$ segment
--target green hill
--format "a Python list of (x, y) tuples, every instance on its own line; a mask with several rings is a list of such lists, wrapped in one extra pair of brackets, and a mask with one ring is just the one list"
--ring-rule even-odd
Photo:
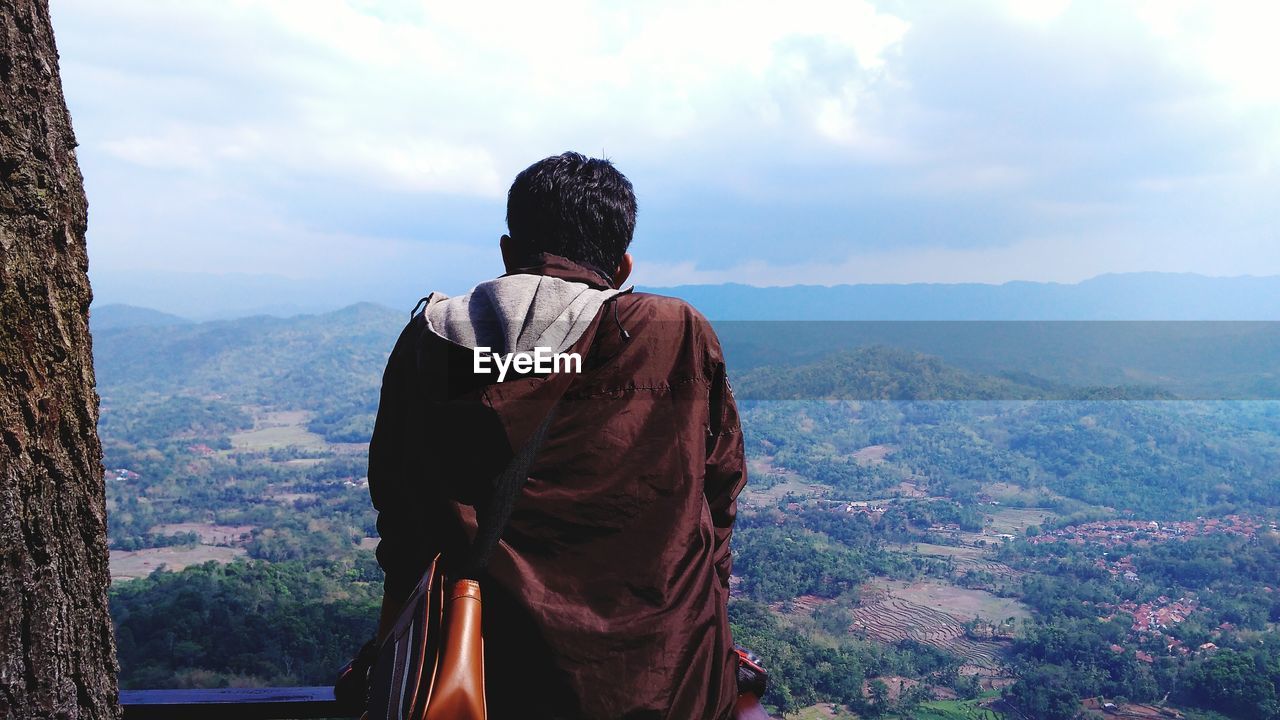
[(387, 357), (406, 320), (405, 314), (365, 302), (330, 313), (282, 318), (260, 316), (195, 324), (118, 326), (94, 331), (95, 366), (104, 407), (103, 421), (111, 426), (117, 413), (131, 413), (172, 395), (190, 395), (229, 403), (285, 410), (305, 410), (313, 414), (310, 429), (333, 441), (367, 442), (376, 408), (381, 375)]
[(739, 397), (775, 400), (836, 399), (897, 401), (1031, 399), (1046, 397), (1051, 391), (1001, 378), (983, 375), (947, 365), (939, 358), (916, 352), (883, 346), (873, 346), (833, 353), (812, 363), (792, 366), (769, 366), (754, 368), (735, 378), (735, 392)]

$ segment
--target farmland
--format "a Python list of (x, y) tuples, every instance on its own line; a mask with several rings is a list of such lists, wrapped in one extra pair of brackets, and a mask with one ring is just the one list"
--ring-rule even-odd
[(1028, 527), (1041, 525), (1055, 516), (1052, 511), (1041, 508), (1034, 508), (986, 507), (991, 520), (989, 528), (992, 533), (1022, 535)]
[(908, 583), (889, 581), (870, 584), (862, 588), (863, 603), (853, 611), (854, 619), (852, 629), (882, 643), (895, 643), (909, 639), (953, 653), (987, 674), (999, 674), (1001, 643), (969, 637), (964, 625), (966, 621), (979, 619), (998, 624), (1008, 618), (1026, 618), (1030, 614), (1016, 602), (996, 597), (980, 590), (969, 590), (938, 582)]
[(239, 548), (205, 545), (196, 545), (192, 547), (174, 547), (152, 548), (134, 551), (112, 550), (110, 558), (110, 573), (113, 581), (119, 581), (146, 577), (162, 567), (172, 571), (179, 571), (187, 567), (209, 562), (228, 563), (245, 556), (246, 552), (243, 548)]
[(310, 432), (306, 428), (308, 413), (302, 411), (260, 412), (255, 419), (253, 428), (230, 436), (232, 446), (239, 450), (259, 450), (274, 447), (292, 447), (318, 449), (325, 447), (323, 437)]
[(990, 707), (992, 703), (992, 698), (985, 698), (963, 701), (953, 700), (933, 701), (920, 704), (912, 710), (909, 716), (902, 716), (904, 720), (908, 719), (913, 720), (1003, 720), (1008, 716), (997, 711)]

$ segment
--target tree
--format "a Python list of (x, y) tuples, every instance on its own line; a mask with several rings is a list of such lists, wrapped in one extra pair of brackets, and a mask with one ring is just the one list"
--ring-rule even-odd
[(1181, 691), (1192, 704), (1226, 713), (1248, 720), (1271, 720), (1277, 716), (1278, 710), (1275, 688), (1269, 678), (1257, 668), (1255, 664), (1248, 656), (1229, 650), (1224, 651), (1192, 667), (1183, 678), (1184, 686)]
[(97, 429), (98, 411), (88, 321), (90, 299), (85, 241), (87, 206), (74, 149), (76, 144), (62, 89), (47, 0), (0, 0), (0, 715), (12, 718), (58, 717), (111, 718), (118, 716), (115, 657), (107, 604), (109, 577), (105, 517), (104, 475)]
[(1025, 668), (1017, 682), (1005, 691), (1005, 699), (1017, 707), (1028, 716), (1044, 720), (1072, 720), (1078, 716), (1080, 704), (1067, 671), (1051, 664)]
[(883, 680), (877, 678), (870, 681), (868, 690), (871, 706), (871, 712), (878, 716), (884, 714), (888, 708), (890, 694), (888, 686)]

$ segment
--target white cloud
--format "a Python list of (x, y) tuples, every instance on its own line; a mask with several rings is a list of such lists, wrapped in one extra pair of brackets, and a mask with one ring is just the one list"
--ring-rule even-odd
[(1280, 4), (1257, 0), (1135, 0), (1135, 12), (1156, 33), (1181, 55), (1184, 62), (1205, 71), (1230, 94), (1234, 102), (1244, 105), (1274, 104), (1280, 100), (1280, 83), (1276, 83), (1275, 68), (1280, 66), (1280, 43), (1276, 43), (1275, 30), (1280, 24)]
[[(190, 1), (164, 10), (171, 34), (191, 33), (190, 72), (214, 78), (218, 118), (189, 119), (179, 97), (172, 106), (151, 94), (137, 102), (162, 115), (151, 127), (88, 137), (117, 158), (144, 165), (202, 169), (236, 160), (237, 137), (252, 136), (255, 162), (306, 166), (309, 172), (358, 173), (367, 180), (417, 191), (500, 195), (507, 175), (529, 160), (529, 146), (608, 148), (635, 153), (734, 124), (769, 122), (769, 112), (743, 118), (742, 108), (769, 107), (771, 76), (796, 81), (773, 72), (786, 58), (778, 49), (792, 39), (822, 41), (847, 50), (866, 72), (881, 72), (886, 54), (906, 31), (906, 24), (861, 0), (809, 0), (785, 5), (771, 2), (673, 2), (630, 9), (591, 3), (420, 3), (359, 4), (338, 0)], [(153, 3), (133, 0), (111, 4), (110, 11), (87, 0), (63, 0), (59, 19), (90, 15), (124, 32), (140, 35), (121, 74), (162, 75), (174, 48), (150, 48), (144, 37), (157, 31)], [(858, 85), (846, 83), (811, 104), (812, 123), (845, 141), (856, 121)], [(269, 94), (273, 112), (255, 117), (240, 117), (241, 106), (253, 107)], [(90, 40), (72, 33), (63, 43), (77, 72), (77, 43)], [(217, 79), (222, 62), (249, 69)], [(139, 94), (149, 93), (146, 81), (121, 84)]]
[(210, 171), (222, 162), (251, 160), (262, 157), (262, 152), (266, 146), (265, 138), (254, 128), (207, 126), (191, 124), (166, 127), (151, 134), (128, 136), (102, 142), (101, 148), (108, 154), (127, 162), (149, 168), (200, 171)]
[(1011, 17), (1035, 25), (1046, 25), (1058, 19), (1072, 6), (1072, 0), (1006, 0), (1004, 7)]
[(1099, 272), (1154, 269), (1233, 273), (1280, 267), (1266, 244), (1280, 151), (1280, 86), (1271, 79), (1280, 51), (1270, 36), (1280, 10), (1268, 3), (1198, 0), (969, 0), (963, 3), (877, 3), (870, 0), (665, 0), (653, 3), (442, 3), (413, 0), (54, 0), (54, 20), (92, 206), (90, 238), (94, 267), (256, 272), (282, 264), (305, 276), (400, 273), (416, 242), (449, 260), (432, 268), (437, 277), (482, 271), (501, 223), (501, 197), (512, 175), (533, 159), (570, 148), (613, 157), (637, 181), (648, 283), (732, 280), (760, 283), (933, 280), (1075, 279)]
[(962, 248), (929, 247), (879, 250), (853, 254), (838, 262), (802, 262), (780, 265), (751, 261), (720, 269), (703, 269), (693, 262), (636, 264), (635, 283), (658, 287), (692, 284), (738, 283), (757, 286), (822, 285), (873, 283), (1002, 283), (1032, 278), (1038, 281), (1073, 283), (1106, 273), (1125, 272), (1197, 272), (1208, 275), (1280, 275), (1280, 255), (1260, 241), (1251, 248), (1257, 261), (1245, 270), (1198, 237), (1165, 237), (1145, 242), (1121, 231), (1084, 237), (1055, 235), (1029, 238), (1006, 245)]

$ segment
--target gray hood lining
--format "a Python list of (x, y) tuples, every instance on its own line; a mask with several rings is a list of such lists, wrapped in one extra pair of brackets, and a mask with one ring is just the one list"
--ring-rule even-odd
[(455, 297), (434, 292), (427, 300), (425, 315), (429, 331), (459, 345), (470, 348), (487, 347), (494, 353), (530, 352), (536, 347), (547, 347), (553, 352), (562, 352), (570, 347), (582, 336), (606, 301), (620, 291), (611, 289), (601, 290), (585, 284), (542, 275), (516, 274), (501, 277), (479, 284), (467, 294)]

